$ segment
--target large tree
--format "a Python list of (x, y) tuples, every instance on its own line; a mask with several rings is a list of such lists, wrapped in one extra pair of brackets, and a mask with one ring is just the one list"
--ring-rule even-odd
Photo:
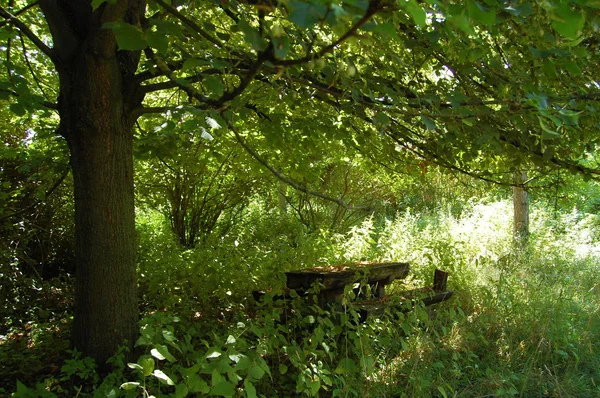
[[(312, 160), (305, 153), (331, 146), (355, 150), (391, 169), (410, 158), (434, 163), (499, 183), (522, 163), (532, 165), (530, 173), (543, 173), (558, 167), (593, 176), (599, 173), (585, 164), (598, 142), (594, 101), (598, 100), (597, 66), (596, 13), (592, 3), (559, 0), (540, 3), (495, 1), (435, 2), (372, 0), (318, 1), (244, 1), (46, 0), (28, 3), (12, 0), (0, 9), (2, 35), (7, 48), (0, 90), (18, 115), (44, 107), (56, 110), (60, 120), (56, 133), (68, 142), (75, 191), (76, 257), (76, 306), (73, 330), (73, 345), (103, 363), (125, 339), (132, 344), (137, 334), (133, 161), (134, 129), (137, 119), (147, 114), (192, 115), (194, 122), (220, 129), (281, 180), (305, 192), (319, 195), (285, 175), (280, 169), (310, 169)], [(59, 78), (49, 73), (50, 66), (31, 60), (43, 56), (50, 61)], [(346, 207), (342, 199), (328, 198)]]

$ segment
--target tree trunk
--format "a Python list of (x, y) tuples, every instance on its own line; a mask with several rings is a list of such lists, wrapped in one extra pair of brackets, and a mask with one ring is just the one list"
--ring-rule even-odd
[(513, 176), (513, 181), (515, 185), (513, 185), (513, 204), (514, 208), (513, 229), (513, 233), (516, 239), (522, 241), (526, 240), (529, 233), (529, 201), (528, 194), (523, 185), (527, 180), (527, 175), (526, 170), (522, 172), (515, 172)]
[(283, 181), (279, 181), (278, 190), (278, 199), (280, 212), (283, 214), (287, 214), (287, 201), (286, 197), (287, 189), (287, 185)]
[(94, 358), (102, 370), (106, 367), (106, 360), (116, 354), (120, 344), (132, 349), (138, 333), (138, 318), (133, 167), (133, 110), (141, 105), (143, 95), (138, 95), (132, 77), (139, 61), (140, 52), (118, 51), (114, 34), (103, 26), (105, 22), (124, 19), (136, 25), (145, 7), (143, 0), (122, 0), (104, 3), (94, 12), (89, 2), (39, 0), (54, 40), (53, 60), (59, 73), (60, 89), (58, 108), (60, 118), (59, 133), (65, 137), (70, 150), (70, 161), (74, 178), (76, 257), (75, 310), (72, 333), (72, 345), (87, 356)]
[(76, 272), (75, 311), (72, 340), (75, 347), (97, 360), (99, 365), (103, 365), (109, 357), (116, 353), (118, 346), (127, 342), (131, 348), (138, 334), (138, 311), (136, 289), (135, 232), (133, 166), (133, 138), (131, 122), (124, 111), (121, 78), (116, 60), (103, 60), (86, 54), (68, 80), (69, 96), (61, 104), (61, 125), (70, 148), (75, 193), (76, 243)]

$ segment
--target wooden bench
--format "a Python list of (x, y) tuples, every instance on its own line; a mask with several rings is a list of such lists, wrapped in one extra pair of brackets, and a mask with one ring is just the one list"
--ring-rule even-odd
[[(422, 302), (426, 306), (444, 301), (452, 296), (452, 292), (446, 290), (448, 273), (440, 270), (435, 270), (433, 286), (405, 291), (392, 295), (386, 295), (386, 286), (398, 279), (403, 279), (408, 275), (410, 268), (409, 263), (395, 262), (378, 263), (364, 262), (344, 264), (309, 268), (290, 272), (286, 272), (286, 280), (287, 292), (275, 299), (285, 299), (292, 298), (291, 290), (300, 296), (308, 296), (311, 303), (315, 303), (324, 308), (332, 305), (337, 306), (341, 305), (346, 287), (361, 283), (357, 296), (364, 292), (364, 287), (368, 289), (365, 299), (351, 303), (361, 314), (362, 319), (371, 316), (378, 316), (384, 313), (386, 308), (392, 308), (402, 311), (407, 311), (418, 302)], [(256, 301), (261, 301), (266, 293), (259, 291), (254, 291), (253, 295)]]

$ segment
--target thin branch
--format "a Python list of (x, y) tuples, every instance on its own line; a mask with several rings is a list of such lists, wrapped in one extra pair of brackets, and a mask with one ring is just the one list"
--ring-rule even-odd
[(35, 73), (27, 55), (26, 46), (25, 47), (25, 42), (22, 35), (21, 34), (20, 39), (22, 46), (23, 52), (23, 56), (25, 60), (29, 70), (36, 84), (42, 93), (45, 98), (47, 98), (48, 97), (40, 83)]
[[(55, 110), (58, 110), (58, 104), (56, 103), (51, 102), (47, 101), (43, 101), (39, 103), (47, 108)], [(20, 94), (12, 90), (6, 89), (0, 89), (0, 93), (7, 93), (7, 94), (15, 97), (19, 97), (21, 95)]]
[[(16, 18), (30, 9), (38, 5), (37, 1), (33, 3), (26, 6), (22, 9), (18, 11), (13, 14)], [(0, 22), (0, 28), (10, 23), (9, 19), (4, 21)], [(12, 8), (13, 4), (12, 5), (13, 1), (12, 0), (9, 5), (9, 8)]]
[(265, 167), (276, 177), (283, 182), (297, 190), (309, 195), (317, 197), (337, 204), (349, 210), (359, 210), (370, 211), (370, 208), (363, 206), (351, 206), (342, 200), (341, 199), (333, 198), (319, 192), (310, 190), (306, 187), (301, 185), (287, 177), (280, 171), (271, 165), (264, 159), (251, 147), (243, 140), (236, 128), (230, 120), (224, 116), (225, 121), (230, 129), (235, 135), (236, 139), (245, 150), (256, 160)]
[[(140, 93), (148, 94), (149, 93), (178, 87), (178, 83), (170, 80), (164, 82), (142, 85), (140, 89), (139, 88)], [(184, 81), (190, 84), (195, 83), (201, 82), (204, 78), (205, 75), (214, 75), (223, 74), (222, 70), (214, 68), (204, 70), (200, 73), (186, 77), (180, 80)]]
[(31, 31), (27, 25), (26, 25), (15, 16), (2, 7), (0, 7), (0, 15), (9, 23), (16, 27), (26, 36), (46, 55), (53, 61), (57, 60), (56, 59), (56, 55), (54, 50), (49, 47), (36, 35)]
[(199, 26), (193, 21), (186, 17), (182, 14), (175, 8), (162, 0), (152, 0), (155, 2), (184, 23), (194, 31), (213, 44), (219, 48), (223, 48), (225, 46), (221, 42), (207, 33)]
[(40, 200), (33, 203), (25, 208), (11, 214), (0, 217), (0, 221), (2, 221), (14, 217), (18, 216), (25, 213), (34, 208), (45, 201), (61, 184), (65, 179), (70, 171), (67, 169), (52, 186), (51, 188), (46, 191), (44, 200)]
[(372, 0), (369, 5), (369, 7), (362, 18), (358, 21), (345, 33), (342, 36), (332, 43), (313, 54), (308, 54), (300, 59), (290, 60), (276, 60), (272, 61), (274, 65), (283, 66), (290, 66), (299, 65), (322, 57), (328, 53), (332, 52), (334, 49), (356, 33), (359, 29), (369, 21), (373, 15), (380, 11), (381, 0)]

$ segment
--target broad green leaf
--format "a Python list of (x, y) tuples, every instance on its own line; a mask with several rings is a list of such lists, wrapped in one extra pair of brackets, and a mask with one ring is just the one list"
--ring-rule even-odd
[(554, 8), (550, 14), (552, 21), (552, 25), (559, 34), (565, 37), (573, 39), (577, 38), (580, 34), (583, 28), (585, 21), (585, 16), (582, 10), (573, 10), (568, 2), (566, 3), (561, 3)]
[(246, 20), (241, 20), (238, 22), (238, 26), (243, 33), (244, 31), (244, 38), (247, 43), (250, 44), (253, 49), (258, 52), (263, 51), (267, 46), (267, 41), (263, 38), (258, 30), (250, 25)]
[(255, 380), (259, 380), (264, 376), (265, 372), (259, 365), (253, 365), (248, 371), (248, 376)]
[(168, 21), (156, 19), (151, 19), (149, 24), (156, 26), (157, 30), (157, 33), (185, 42), (187, 39), (185, 35), (181, 26), (171, 21)]
[(426, 12), (419, 4), (416, 0), (409, 0), (403, 4), (405, 9), (411, 16), (416, 24), (420, 27), (426, 27), (427, 21), (427, 16)]
[(166, 359), (170, 362), (175, 362), (176, 358), (170, 353), (167, 346), (161, 345), (156, 345), (154, 346), (156, 347), (151, 350), (151, 355), (160, 360), (162, 360)]
[(169, 43), (169, 36), (162, 33), (164, 32), (147, 30), (146, 35), (147, 42), (149, 46), (156, 49), (161, 53), (166, 53), (168, 49)]
[(103, 3), (115, 4), (116, 2), (116, 0), (92, 0), (91, 4), (92, 8), (94, 11), (100, 7)]
[(209, 350), (206, 355), (205, 358), (208, 359), (217, 358), (221, 356), (222, 354), (222, 352), (216, 348), (212, 348), (214, 349)]
[(201, 59), (193, 58), (186, 58), (184, 62), (182, 67), (182, 71), (185, 71), (200, 66), (204, 66), (208, 64), (210, 64), (206, 61)]
[(132, 369), (137, 370), (141, 372), (143, 372), (143, 367), (140, 365), (136, 363), (128, 363), (128, 367)]
[(127, 391), (135, 389), (139, 387), (141, 383), (137, 382), (126, 382), (121, 384), (120, 388)]
[(437, 128), (435, 121), (434, 121), (428, 117), (422, 115), (421, 118), (422, 122), (424, 123), (426, 128), (431, 131), (436, 130)]
[(171, 378), (162, 371), (158, 369), (157, 369), (153, 371), (153, 376), (157, 378), (161, 383), (173, 386), (175, 384)]
[(229, 382), (224, 380), (219, 383), (213, 387), (210, 391), (210, 395), (215, 395), (225, 397), (233, 397), (235, 393), (235, 389), (233, 384)]
[(184, 384), (178, 384), (175, 389), (175, 398), (184, 398), (188, 395), (189, 391), (188, 387)]
[(127, 50), (134, 51), (141, 50), (147, 47), (147, 44), (142, 30), (138, 27), (121, 21), (104, 23), (103, 28), (112, 30), (115, 35), (119, 49), (122, 50)]
[(138, 364), (141, 365), (142, 369), (142, 374), (143, 372), (144, 377), (151, 375), (154, 370), (155, 366), (155, 362), (153, 358), (149, 357), (144, 357), (146, 358), (141, 358), (138, 360)]
[(286, 56), (289, 50), (290, 46), (289, 38), (286, 36), (280, 36), (276, 37), (273, 37), (272, 39), (274, 51), (275, 56), (280, 59), (284, 59)]
[(469, 15), (472, 19), (484, 25), (490, 26), (494, 24), (496, 19), (496, 12), (493, 8), (489, 8), (484, 6), (480, 3), (473, 0), (468, 0), (467, 5)]
[(219, 96), (223, 94), (225, 88), (221, 80), (211, 75), (204, 75), (203, 85), (215, 96)]
[(202, 393), (206, 394), (210, 391), (210, 387), (208, 385), (205, 380), (202, 379), (199, 375), (195, 374), (190, 376), (189, 376), (186, 382), (188, 386), (190, 394), (191, 393)]
[(327, 9), (324, 5), (307, 2), (293, 1), (289, 1), (288, 4), (292, 10), (288, 19), (300, 27), (306, 29), (311, 27), (323, 19), (324, 19), (327, 13)]
[(257, 398), (257, 393), (256, 389), (250, 380), (246, 379), (245, 381), (244, 379), (244, 388), (247, 398)]
[(319, 379), (314, 380), (310, 381), (307, 383), (310, 388), (310, 391), (312, 396), (316, 396), (319, 391), (321, 387), (321, 384)]

